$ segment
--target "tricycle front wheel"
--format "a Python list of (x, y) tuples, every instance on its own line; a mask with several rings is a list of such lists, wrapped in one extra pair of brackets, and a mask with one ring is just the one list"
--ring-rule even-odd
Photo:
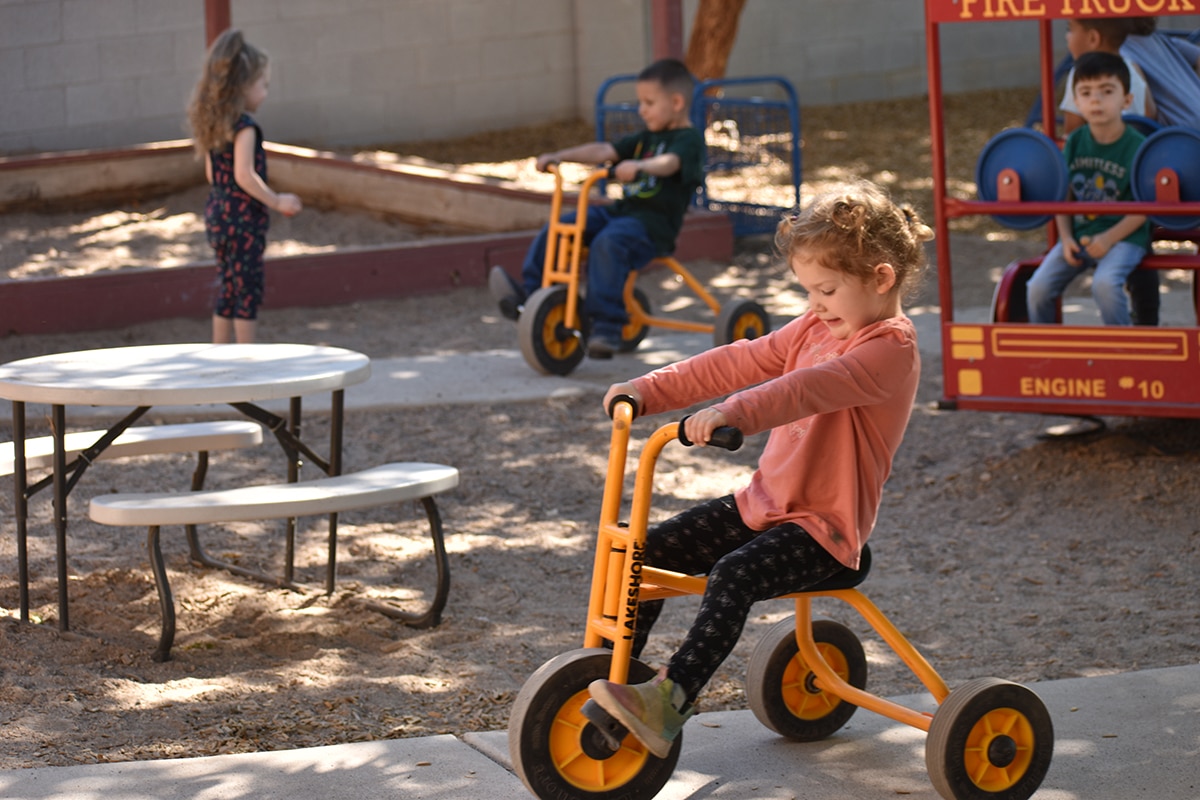
[[(546, 662), (524, 684), (513, 706), (508, 729), (509, 752), (516, 773), (535, 796), (542, 799), (611, 800), (618, 798), (653, 798), (669, 780), (680, 755), (682, 736), (677, 737), (666, 759), (657, 758), (632, 736), (626, 736), (619, 747), (614, 750), (581, 711), (589, 696), (587, 686), (594, 680), (608, 677), (612, 654), (608, 649), (590, 648), (567, 652)], [(656, 672), (643, 662), (630, 661), (629, 680), (636, 683), (650, 680)]]
[(518, 339), (522, 354), (529, 365), (536, 370), (545, 374), (566, 375), (575, 369), (584, 357), (584, 338), (581, 331), (570, 327), (566, 318), (568, 290), (563, 284), (540, 288), (527, 299), (518, 322)]

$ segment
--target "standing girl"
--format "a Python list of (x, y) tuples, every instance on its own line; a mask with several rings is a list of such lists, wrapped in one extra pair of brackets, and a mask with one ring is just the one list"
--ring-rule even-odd
[(267, 98), (270, 76), (267, 54), (246, 42), (240, 30), (225, 30), (212, 44), (187, 111), (197, 153), (205, 162), (205, 170), (211, 189), (205, 211), (206, 235), (216, 254), (219, 283), (213, 318), (213, 343), (249, 343), (255, 340), (257, 312), (263, 296), (263, 257), (269, 220), (268, 207), (290, 216), (302, 209), (301, 200), (294, 194), (274, 192), (267, 183), (266, 159), (261, 129), (251, 116)]
[[(775, 333), (714, 349), (610, 388), (603, 401), (606, 409), (618, 394), (632, 395), (642, 413), (655, 414), (730, 395), (686, 419), (684, 431), (690, 441), (705, 445), (716, 428), (730, 424), (749, 434), (771, 430), (758, 467), (747, 486), (735, 494), (703, 503), (648, 530), (645, 564), (689, 574), (708, 575), (702, 602), (686, 639), (654, 680), (636, 686), (597, 680), (589, 686), (591, 697), (659, 757), (666, 757), (701, 690), (735, 646), (754, 602), (802, 590), (844, 569), (857, 568), (860, 552), (874, 526), (884, 483), (907, 424), (919, 380), (920, 363), (914, 326), (901, 309), (901, 297), (925, 264), (924, 244), (933, 234), (909, 208), (898, 207), (875, 184), (856, 182), (819, 196), (802, 213), (785, 218), (777, 227), (776, 244), (809, 299), (810, 310)], [(640, 603), (633, 654), (638, 656), (663, 605), (661, 600)]]

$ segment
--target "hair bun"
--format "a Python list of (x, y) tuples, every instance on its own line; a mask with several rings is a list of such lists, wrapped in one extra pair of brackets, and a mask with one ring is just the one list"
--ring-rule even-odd
[(845, 231), (858, 231), (864, 227), (867, 211), (861, 202), (848, 196), (837, 200), (834, 204), (831, 214), (831, 220), (836, 226)]
[(899, 205), (899, 209), (904, 216), (905, 221), (910, 231), (917, 242), (923, 242), (932, 240), (935, 236), (933, 230), (923, 222), (913, 206), (907, 203)]

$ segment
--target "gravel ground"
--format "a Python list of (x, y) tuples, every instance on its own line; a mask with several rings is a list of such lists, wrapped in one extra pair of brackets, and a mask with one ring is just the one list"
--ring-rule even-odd
[[(353, 603), (355, 594), (419, 593), (430, 570), (421, 525), (411, 509), (383, 509), (342, 518), (339, 590), (331, 596), (266, 589), (221, 572), (191, 566), (180, 530), (165, 531), (164, 550), (180, 613), (174, 660), (160, 665), (149, 659), (158, 630), (157, 604), (140, 531), (94, 527), (82, 518), (88, 496), (121, 488), (187, 485), (190, 458), (150, 457), (94, 466), (71, 497), (71, 634), (56, 631), (50, 505), (40, 496), (30, 506), (35, 626), (18, 623), (11, 492), (0, 492), (0, 562), (14, 566), (0, 575), (0, 768), (207, 755), (502, 728), (525, 677), (546, 660), (579, 645), (609, 428), (594, 396), (539, 402), (350, 413), (347, 423), (347, 470), (398, 459), (452, 463), (462, 471), (461, 487), (438, 500), (447, 526), (453, 585), (444, 623), (431, 631), (406, 628)], [(1200, 550), (1195, 498), (1200, 496), (1200, 425), (1194, 420), (1111, 419), (1105, 432), (1063, 440), (1041, 437), (1051, 420), (1035, 416), (939, 411), (940, 365), (927, 358), (917, 404), (872, 537), (877, 567), (864, 588), (952, 685), (987, 674), (1027, 682), (1196, 663)], [(266, 310), (261, 328), (264, 339), (345, 345), (376, 358), (515, 346), (515, 335), (480, 289), (430, 297), (393, 299), (325, 309)], [(920, 101), (814, 111), (806, 117), (806, 186), (855, 172), (884, 181), (921, 206), (928, 188)], [(660, 468), (654, 514), (660, 517), (744, 482), (763, 440), (754, 437), (735, 455), (670, 448)], [(731, 264), (695, 262), (696, 272), (722, 291), (764, 299), (777, 319), (799, 313), (802, 304), (763, 241), (746, 240)], [(0, 361), (58, 350), (207, 338), (207, 320), (178, 320), (90, 334), (0, 338)], [(1008, 259), (1038, 249), (1029, 239), (965, 226), (955, 236), (955, 258), (977, 266), (955, 283), (964, 302), (986, 305), (998, 270)], [(702, 695), (702, 711), (745, 707), (744, 671), (754, 642), (790, 608), (776, 601), (756, 609), (741, 643)], [(205, 531), (212, 551), (245, 564), (276, 564), (282, 530), (268, 523)], [(885, 694), (915, 691), (917, 682), (849, 610), (829, 602), (818, 610), (848, 624), (863, 637), (871, 668), (870, 688)], [(214, 487), (278, 478), (276, 454), (267, 448), (215, 456), (209, 477)], [(645, 658), (656, 664), (681, 637), (696, 603), (680, 599), (663, 617)], [(315, 582), (321, 573), (322, 521), (303, 526), (299, 549), (302, 576)], [(967, 146), (987, 131), (983, 112), (1003, 101), (1018, 119), (1028, 99), (989, 93), (974, 98), (979, 111), (962, 135)], [(456, 158), (473, 169), (496, 169), (525, 144), (484, 161), (465, 143)], [(646, 283), (657, 303), (677, 295), (653, 275)], [(304, 436), (321, 442), (327, 420), (312, 415)], [(864, 119), (894, 120), (885, 142)], [(914, 305), (927, 309), (935, 299), (932, 279)], [(659, 421), (638, 421), (634, 447)], [(423, 156), (451, 162), (452, 142), (444, 154), (412, 148)], [(0, 420), (0, 440), (12, 433)]]

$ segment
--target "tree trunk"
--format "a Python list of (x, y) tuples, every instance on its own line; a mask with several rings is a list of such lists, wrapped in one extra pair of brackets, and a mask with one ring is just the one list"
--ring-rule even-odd
[(735, 42), (740, 15), (746, 0), (700, 0), (693, 23), (685, 61), (698, 80), (720, 78), (725, 76), (729, 56)]

